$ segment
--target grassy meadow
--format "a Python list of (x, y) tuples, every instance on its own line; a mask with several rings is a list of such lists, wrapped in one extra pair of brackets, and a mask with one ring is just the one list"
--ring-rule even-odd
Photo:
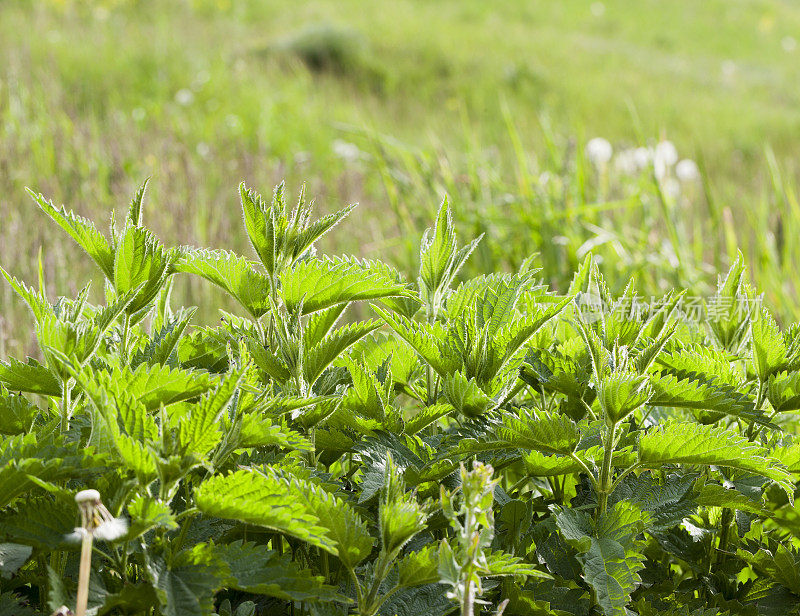
[[(43, 266), (50, 295), (73, 294), (93, 275), (98, 295), (103, 284), (76, 246), (65, 241), (25, 193), (25, 185), (105, 227), (100, 213), (125, 207), (143, 178), (152, 177), (144, 212), (148, 223), (166, 243), (231, 248), (249, 255), (241, 225), (236, 187), (241, 180), (264, 192), (283, 179), (294, 196), (303, 184), (323, 214), (355, 201), (361, 206), (346, 234), (336, 235), (335, 251), (365, 256), (390, 253), (399, 267), (412, 270), (420, 235), (445, 193), (465, 234), (488, 234), (475, 260), (476, 272), (513, 267), (535, 252), (546, 280), (562, 289), (583, 254), (594, 251), (615, 291), (636, 274), (642, 290), (655, 293), (675, 284), (704, 295), (741, 248), (752, 275), (778, 316), (797, 318), (800, 208), (795, 187), (800, 171), (796, 145), (800, 129), (800, 6), (786, 1), (580, 1), (487, 3), (472, 0), (365, 2), (321, 0), (292, 4), (270, 1), (4, 1), (0, 6), (0, 226), (3, 268), (21, 278), (35, 279), (39, 247), (48, 246)], [(664, 140), (674, 143), (679, 157), (697, 161), (702, 177), (676, 184), (677, 166), (656, 174), (651, 164), (629, 169), (620, 154)], [(26, 311), (5, 284), (0, 289), (0, 356), (19, 355), (32, 347)], [(616, 154), (605, 164), (586, 156), (585, 145), (595, 136), (609, 140)], [(208, 288), (183, 282), (176, 292), (195, 304)]]

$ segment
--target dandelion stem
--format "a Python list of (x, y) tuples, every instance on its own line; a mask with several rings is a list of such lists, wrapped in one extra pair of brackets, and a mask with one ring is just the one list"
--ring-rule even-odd
[(85, 616), (88, 602), (88, 593), (91, 570), (91, 563), (93, 536), (91, 532), (85, 531), (83, 534), (80, 565), (76, 607), (76, 616)]

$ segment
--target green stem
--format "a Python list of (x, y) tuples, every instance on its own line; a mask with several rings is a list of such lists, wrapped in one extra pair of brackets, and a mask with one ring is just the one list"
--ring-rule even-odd
[(62, 383), (62, 395), (60, 404), (61, 424), (61, 429), (62, 433), (67, 432), (70, 426), (71, 412), (70, 406), (71, 400), (71, 392), (73, 385), (73, 381), (71, 377)]
[(121, 353), (120, 353), (123, 365), (127, 364), (128, 356), (127, 358), (128, 348), (128, 340), (130, 328), (130, 316), (126, 311), (124, 319), (122, 335), (121, 342)]
[(608, 497), (611, 492), (611, 472), (614, 444), (617, 424), (615, 422), (607, 431), (604, 438), (604, 446), (603, 461), (599, 483), (599, 488), (598, 492), (599, 500), (599, 514), (605, 513), (607, 507)]
[(374, 571), (372, 584), (363, 604), (359, 603), (359, 611), (362, 616), (373, 616), (377, 611), (382, 601), (377, 601), (377, 593), (388, 572), (392, 559), (385, 551), (381, 551)]

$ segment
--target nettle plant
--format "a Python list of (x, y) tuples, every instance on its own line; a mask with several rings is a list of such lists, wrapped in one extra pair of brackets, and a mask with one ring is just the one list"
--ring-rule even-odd
[[(105, 276), (105, 305), (91, 305), (87, 286), (74, 299), (50, 300), (41, 271), (36, 290), (0, 269), (33, 314), (40, 359), (0, 361), (0, 614), (19, 616), (56, 613), (184, 616), (477, 614), (560, 615), (797, 614), (800, 610), (800, 523), (794, 503), (800, 452), (795, 412), (800, 408), (800, 325), (782, 331), (747, 283), (740, 259), (722, 279), (701, 320), (689, 318), (681, 293), (670, 293), (644, 311), (632, 283), (619, 298), (609, 292), (596, 265), (587, 258), (564, 295), (542, 287), (530, 259), (517, 272), (458, 279), (478, 240), (459, 247), (447, 202), (421, 240), (419, 276), (411, 283), (386, 262), (316, 255), (313, 243), (348, 215), (350, 208), (314, 221), (303, 195), (293, 209), (279, 186), (270, 202), (240, 186), (244, 223), (258, 261), (221, 250), (164, 247), (142, 223), (143, 186), (134, 197), (123, 225), (112, 220), (108, 237), (88, 221), (33, 194), (39, 206), (89, 254)], [(195, 309), (170, 306), (172, 279), (189, 273), (225, 290), (242, 307), (238, 314), (222, 313), (219, 325), (190, 325)], [(371, 309), (373, 319), (354, 320)]]

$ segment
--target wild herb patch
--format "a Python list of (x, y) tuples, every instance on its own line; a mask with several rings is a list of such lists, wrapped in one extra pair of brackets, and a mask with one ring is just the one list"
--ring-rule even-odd
[[(598, 267), (589, 257), (560, 295), (545, 287), (531, 257), (516, 272), (463, 279), (458, 274), (480, 240), (458, 242), (447, 202), (421, 240), (418, 279), (407, 281), (387, 262), (317, 254), (313, 243), (348, 216), (352, 208), (315, 220), (304, 197), (291, 209), (280, 186), (270, 201), (241, 186), (244, 224), (257, 260), (218, 249), (166, 247), (143, 224), (143, 185), (122, 222), (112, 219), (109, 232), (35, 194), (39, 207), (83, 248), (105, 277), (105, 304), (91, 305), (88, 286), (75, 297), (50, 301), (42, 274), (35, 288), (0, 270), (31, 311), (41, 358), (0, 361), (0, 614), (18, 616), (53, 613), (197, 616), (210, 614), (409, 615), (416, 614), (623, 615), (797, 614), (800, 603), (800, 533), (794, 501), (800, 458), (795, 412), (800, 409), (800, 325), (781, 330), (747, 282), (741, 259), (721, 279), (700, 320), (688, 317), (680, 293), (671, 292), (642, 312), (632, 282), (620, 298), (609, 294)], [(241, 305), (240, 315), (223, 313), (217, 326), (191, 324), (194, 308), (171, 306), (169, 293), (175, 276), (196, 275), (224, 290)], [(586, 312), (587, 299), (597, 300), (598, 311)]]

